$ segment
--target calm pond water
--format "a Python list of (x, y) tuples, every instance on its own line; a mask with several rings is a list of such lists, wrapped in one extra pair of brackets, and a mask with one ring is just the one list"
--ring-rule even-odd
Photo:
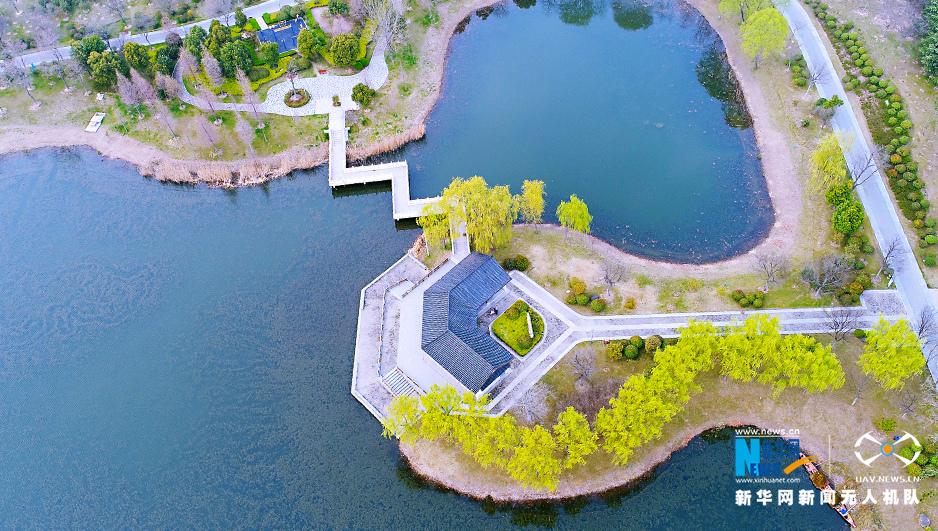
[(559, 529), (828, 530), (844, 528), (834, 512), (824, 507), (734, 507), (733, 450), (727, 441), (694, 440), (637, 492), (564, 509), (499, 512), (453, 494), (422, 488), (400, 466), (395, 443), (381, 439), (379, 423), (348, 393), (360, 288), (400, 257), (418, 233), (396, 230), (390, 219), (389, 193), (334, 198), (326, 184), (325, 170), (302, 172), (264, 187), (234, 192), (162, 185), (87, 151), (64, 153), (46, 151), (0, 158), (0, 440), (0, 529), (503, 529), (528, 523), (549, 524)]
[(765, 237), (775, 220), (750, 122), (719, 37), (699, 13), (682, 2), (644, 3), (628, 0), (606, 4), (587, 0), (563, 2), (516, 0), (523, 8), (511, 2), (478, 11), (451, 42), (441, 98), (430, 115), (425, 138), (389, 157), (408, 159), (414, 198), (436, 195), (456, 176), (482, 175), (489, 184), (508, 184), (518, 194), (524, 179), (545, 180), (548, 204), (545, 220), (555, 222), (556, 205), (574, 193), (586, 202), (594, 218), (594, 234), (632, 253), (671, 261), (701, 263), (720, 260), (747, 252)]

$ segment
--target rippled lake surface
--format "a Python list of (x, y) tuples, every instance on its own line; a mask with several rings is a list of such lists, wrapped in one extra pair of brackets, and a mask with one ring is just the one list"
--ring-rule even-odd
[(423, 487), (400, 465), (396, 444), (381, 438), (379, 424), (349, 393), (359, 290), (409, 249), (418, 232), (396, 230), (390, 219), (390, 193), (333, 198), (323, 170), (300, 172), (264, 187), (234, 191), (161, 185), (89, 151), (61, 152), (44, 151), (0, 158), (0, 438), (0, 529), (428, 529), (504, 529), (529, 524), (566, 529), (792, 530), (817, 531), (844, 528), (835, 512), (823, 507), (734, 507), (733, 448), (727, 440), (695, 438), (637, 491), (596, 498), (587, 504), (500, 511), (456, 495)]
[(429, 118), (426, 137), (385, 158), (408, 159), (414, 198), (436, 195), (455, 177), (483, 176), (490, 185), (507, 184), (518, 194), (525, 179), (545, 180), (548, 204), (545, 220), (555, 222), (556, 205), (574, 193), (586, 202), (594, 219), (593, 234), (631, 253), (669, 261), (698, 263), (722, 260), (748, 251), (765, 237), (775, 221), (751, 125), (720, 38), (698, 12), (684, 3), (619, 1), (608, 4), (587, 1), (551, 2), (521, 0), (479, 10), (464, 24), (450, 44), (441, 96)]

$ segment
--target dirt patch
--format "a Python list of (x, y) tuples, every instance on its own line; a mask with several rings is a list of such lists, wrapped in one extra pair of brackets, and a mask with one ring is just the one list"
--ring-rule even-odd
[(327, 7), (312, 8), (313, 17), (326, 34), (335, 35), (342, 34), (351, 32), (354, 26), (352, 21), (342, 15), (331, 15)]

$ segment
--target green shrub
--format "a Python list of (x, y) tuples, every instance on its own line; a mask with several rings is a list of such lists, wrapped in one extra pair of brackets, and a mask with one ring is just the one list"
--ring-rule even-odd
[(862, 225), (865, 218), (861, 204), (856, 201), (850, 201), (839, 204), (832, 217), (833, 227), (836, 231), (840, 232), (846, 235), (852, 234), (858, 230)]
[(567, 295), (566, 299), (566, 303), (570, 305), (576, 304), (577, 302), (577, 298), (576, 294), (572, 293), (571, 293)]
[(582, 293), (576, 296), (577, 303), (581, 306), (585, 306), (589, 304), (590, 300), (589, 301), (590, 297), (588, 294)]
[(864, 330), (860, 329), (856, 329), (854, 332), (854, 336), (859, 339), (862, 339), (866, 337), (866, 333)]
[(871, 67), (866, 67), (862, 68), (861, 73), (864, 77), (870, 77), (873, 73), (873, 68)]
[(526, 271), (530, 266), (530, 261), (526, 256), (518, 254), (514, 259), (514, 266), (516, 270), (521, 271)]
[(532, 346), (533, 342), (533, 338), (531, 338), (527, 333), (523, 333), (518, 336), (517, 340), (518, 346), (522, 349), (528, 349)]
[(270, 70), (267, 68), (262, 66), (260, 67), (255, 67), (250, 69), (247, 74), (250, 81), (255, 82), (267, 78), (270, 74)]
[(931, 235), (926, 235), (924, 239), (925, 239), (926, 244), (931, 245), (938, 243), (938, 238), (935, 237), (937, 236)]
[(628, 297), (626, 300), (624, 305), (626, 309), (635, 309), (636, 305), (636, 302), (634, 297)]
[(892, 418), (883, 417), (874, 425), (884, 433), (888, 434), (896, 430), (898, 425), (896, 421)]
[[(362, 108), (370, 106), (377, 92), (363, 83), (358, 83), (353, 87), (352, 96), (352, 100), (358, 103)], [(510, 268), (506, 266), (506, 269), (517, 269), (516, 264)]]
[(738, 302), (744, 297), (745, 297), (745, 293), (740, 289), (739, 289), (732, 291), (731, 296), (734, 300)]
[(757, 309), (759, 309), (763, 307), (764, 303), (763, 299), (755, 299), (757, 300), (753, 301), (752, 306)]
[(653, 354), (655, 352), (662, 346), (662, 340), (661, 336), (657, 335), (653, 335), (645, 340), (645, 345), (646, 352)]
[(519, 311), (523, 312), (527, 312), (530, 308), (530, 307), (525, 301), (521, 300), (520, 300), (513, 304), (514, 307), (518, 308)]
[(510, 320), (516, 320), (520, 317), (520, 313), (521, 313), (514, 305), (507, 310), (506, 315)]
[(618, 360), (622, 358), (624, 351), (624, 345), (622, 341), (614, 340), (609, 342), (606, 346), (605, 350), (608, 357), (612, 360)]
[(922, 473), (922, 470), (919, 464), (915, 463), (910, 463), (906, 468), (909, 475), (913, 477), (921, 477)]
[(299, 70), (305, 70), (311, 67), (312, 65), (311, 61), (303, 56), (298, 56), (290, 61), (290, 67), (295, 68)]
[(637, 349), (641, 349), (644, 345), (644, 341), (641, 337), (636, 335), (637, 336), (632, 336), (629, 340), (629, 344), (633, 346)]
[(627, 359), (634, 360), (639, 357), (639, 349), (634, 345), (630, 343), (624, 347), (624, 355)]
[(844, 185), (831, 187), (825, 194), (829, 204), (836, 206), (850, 199), (852, 192), (852, 187), (849, 183)]
[(576, 277), (572, 277), (569, 283), (569, 287), (574, 293), (578, 295), (585, 292), (587, 288), (586, 283), (582, 280)]
[(866, 254), (870, 255), (874, 253), (875, 251), (874, 247), (871, 247), (873, 246), (867, 244), (862, 247), (862, 251)]
[(601, 298), (597, 298), (590, 302), (590, 306), (593, 310), (597, 312), (601, 312), (605, 310), (607, 305), (605, 300)]
[(926, 255), (923, 260), (924, 265), (930, 267), (935, 267), (938, 265), (938, 261), (936, 261), (936, 257), (935, 253), (931, 253)]

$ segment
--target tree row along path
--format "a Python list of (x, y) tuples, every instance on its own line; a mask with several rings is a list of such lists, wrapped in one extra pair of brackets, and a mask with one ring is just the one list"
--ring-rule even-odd
[(861, 308), (812, 308), (747, 310), (682, 313), (588, 316), (576, 312), (526, 275), (511, 271), (512, 284), (537, 311), (544, 311), (561, 322), (562, 333), (548, 344), (540, 345), (527, 355), (517, 371), (491, 393), (493, 397), (489, 410), (490, 415), (501, 415), (514, 406), (523, 395), (569, 353), (577, 344), (597, 340), (627, 339), (632, 336), (646, 337), (657, 334), (667, 338), (679, 336), (679, 330), (693, 320), (698, 322), (709, 321), (715, 326), (722, 327), (742, 321), (755, 314), (766, 314), (778, 318), (783, 334), (827, 334), (831, 332), (831, 316), (840, 312), (849, 312), (856, 316), (852, 326), (869, 330), (881, 316), (892, 322), (905, 317), (905, 306), (893, 290), (870, 290), (863, 294)]
[[(935, 311), (934, 301), (899, 219), (881, 172), (877, 166), (874, 176), (862, 182), (856, 189), (868, 217), (880, 249), (887, 248), (897, 237), (903, 249), (890, 264), (895, 272), (893, 278), (908, 315), (913, 324), (924, 315)], [(849, 168), (857, 164), (862, 167), (871, 156), (871, 150), (865, 139), (864, 132), (860, 125), (814, 22), (799, 2), (792, 0), (778, 8), (788, 21), (791, 30), (812, 73), (826, 72), (816, 84), (819, 96), (829, 99), (837, 96), (846, 103), (838, 108), (831, 121), (833, 129), (838, 135)], [(933, 331), (924, 338), (923, 353), (929, 358), (928, 354), (938, 348), (938, 339)], [(930, 359), (927, 365), (934, 379), (938, 380), (938, 360)]]
[[(198, 26), (208, 31), (213, 20), (217, 20), (222, 23), (233, 18), (234, 12), (214, 18), (207, 19), (177, 27), (166, 28), (155, 31), (129, 35), (120, 35), (107, 41), (111, 48), (118, 48), (127, 43), (132, 42), (142, 45), (151, 45), (165, 42), (166, 37), (170, 31), (174, 31), (183, 36), (194, 26)], [(268, 0), (259, 4), (244, 8), (243, 12), (249, 18), (255, 18), (260, 24), (264, 24), (262, 14), (279, 11), (283, 7), (296, 5), (295, 0)], [(26, 66), (51, 62), (55, 60), (55, 53), (50, 49), (19, 56)], [(57, 48), (62, 57), (69, 57), (71, 53), (71, 45)]]

